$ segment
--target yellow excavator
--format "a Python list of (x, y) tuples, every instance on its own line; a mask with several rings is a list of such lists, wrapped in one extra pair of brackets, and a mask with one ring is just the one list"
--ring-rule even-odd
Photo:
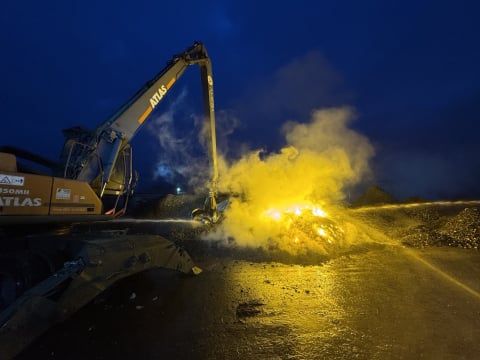
[[(64, 130), (66, 139), (59, 163), (46, 160), (37, 155), (12, 147), (0, 147), (0, 226), (5, 225), (33, 223), (50, 223), (99, 220), (122, 215), (125, 211), (135, 182), (132, 167), (132, 151), (130, 142), (137, 132), (189, 65), (198, 64), (200, 68), (205, 116), (210, 132), (210, 155), (212, 174), (207, 213), (213, 223), (217, 220), (215, 196), (218, 173), (217, 165), (212, 67), (204, 45), (197, 42), (182, 53), (173, 57), (164, 69), (142, 87), (136, 94), (108, 119), (93, 131), (79, 127), (75, 127)], [(47, 176), (17, 165), (17, 156), (50, 169), (53, 176)]]
[(217, 223), (221, 217), (216, 198), (218, 173), (217, 162), (212, 67), (204, 45), (197, 41), (183, 52), (174, 56), (160, 72), (147, 83), (110, 117), (94, 130), (74, 127), (63, 131), (66, 138), (59, 162), (50, 161), (30, 152), (9, 146), (0, 147), (0, 358), (5, 359), (15, 355), (25, 345), (56, 322), (63, 320), (88, 302), (114, 282), (124, 277), (155, 267), (167, 268), (194, 274), (200, 271), (185, 250), (161, 236), (106, 236), (86, 234), (74, 236), (33, 236), (24, 231), (19, 235), (9, 229), (28, 228), (41, 224), (73, 223), (113, 219), (124, 214), (136, 183), (135, 173), (132, 169), (132, 150), (130, 142), (143, 124), (148, 121), (155, 109), (190, 65), (198, 65), (200, 69), (204, 108), (204, 119), (210, 131), (209, 152), (211, 180), (204, 206), (194, 210), (191, 215), (205, 223)]

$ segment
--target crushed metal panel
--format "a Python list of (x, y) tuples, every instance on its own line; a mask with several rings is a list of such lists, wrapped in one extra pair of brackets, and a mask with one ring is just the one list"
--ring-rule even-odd
[(23, 299), (16, 312), (4, 324), (0, 324), (0, 359), (11, 359), (26, 347), (37, 337), (46, 331), (56, 323), (65, 320), (118, 280), (149, 269), (160, 268), (175, 270), (187, 274), (198, 275), (202, 270), (195, 266), (193, 261), (187, 252), (172, 242), (158, 235), (130, 235), (123, 234), (113, 237), (72, 242), (75, 246), (70, 249), (73, 258), (79, 259), (85, 266), (79, 274), (70, 274), (71, 282), (56, 302), (48, 298), (48, 294), (52, 289), (48, 287), (48, 283), (55, 284), (57, 273), (38, 285), (39, 289), (32, 289), (31, 295)]

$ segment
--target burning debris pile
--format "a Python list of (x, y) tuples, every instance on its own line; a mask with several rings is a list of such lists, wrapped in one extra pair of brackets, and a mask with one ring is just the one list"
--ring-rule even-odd
[(288, 251), (292, 253), (305, 253), (312, 252), (320, 254), (329, 254), (344, 242), (345, 236), (344, 230), (332, 219), (327, 217), (327, 213), (319, 207), (306, 205), (302, 206), (297, 205), (280, 210), (278, 209), (269, 209), (263, 213), (264, 220), (270, 222), (269, 226), (273, 226), (278, 232), (275, 236), (270, 243), (270, 248), (275, 250), (279, 249)]
[(248, 152), (240, 159), (230, 164), (224, 163), (218, 185), (220, 192), (239, 195), (230, 199), (230, 205), (226, 212), (224, 222), (207, 238), (211, 240), (226, 239), (239, 246), (284, 251), (295, 255), (309, 253), (325, 254), (338, 247), (340, 243), (344, 244), (345, 236), (342, 225), (329, 214), (328, 219), (323, 207), (330, 213), (331, 208), (343, 202), (345, 198), (345, 189), (359, 183), (370, 174), (369, 163), (374, 151), (367, 138), (347, 127), (355, 115), (350, 107), (314, 111), (310, 123), (288, 122), (283, 128), (286, 143), (279, 151), (267, 153), (261, 150)]
[[(325, 255), (338, 254), (353, 245), (373, 240), (371, 236), (361, 229), (366, 225), (406, 245), (415, 247), (446, 246), (477, 248), (480, 242), (479, 213), (477, 209), (454, 206), (447, 202), (430, 203), (418, 198), (411, 198), (406, 202), (400, 202), (381, 188), (373, 186), (351, 204), (351, 208), (345, 208), (346, 191), (368, 179), (370, 175), (369, 162), (375, 152), (368, 139), (347, 127), (355, 114), (349, 107), (314, 111), (310, 123), (291, 122), (284, 125), (285, 144), (280, 150), (268, 153), (264, 150), (248, 151), (239, 159), (230, 163), (219, 158), (220, 176), (217, 188), (220, 193), (231, 194), (222, 222), (207, 230), (192, 227), (191, 231), (171, 231), (169, 235), (181, 241), (200, 237), (215, 245), (285, 252), (295, 256), (317, 254)], [(160, 200), (150, 199), (136, 206), (142, 218), (188, 218), (192, 209), (202, 206), (203, 199), (186, 195), (181, 197), (170, 195)]]

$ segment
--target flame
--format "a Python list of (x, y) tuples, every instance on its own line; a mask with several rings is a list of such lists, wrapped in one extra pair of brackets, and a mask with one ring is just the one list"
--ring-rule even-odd
[(312, 214), (315, 216), (323, 217), (327, 217), (327, 213), (325, 211), (318, 207), (313, 207), (312, 210)]
[(285, 218), (285, 215), (294, 215), (298, 217), (302, 216), (306, 212), (315, 217), (320, 217), (325, 218), (328, 216), (326, 211), (323, 210), (320, 206), (302, 205), (289, 205), (283, 207), (277, 208), (271, 207), (264, 211), (263, 215), (276, 221), (280, 221)]
[(315, 242), (320, 245), (334, 244), (335, 238), (343, 233), (343, 230), (335, 224), (332, 220), (328, 219), (328, 214), (320, 205), (313, 205), (307, 202), (303, 204), (295, 204), (276, 207), (270, 207), (261, 213), (259, 217), (265, 221), (275, 223), (278, 228), (276, 232), (281, 234), (285, 237), (291, 239), (291, 245), (299, 247), (304, 246), (308, 243), (311, 248), (311, 243)]
[(319, 228), (317, 231), (319, 235), (323, 237), (327, 237), (327, 235), (324, 229), (323, 228)]

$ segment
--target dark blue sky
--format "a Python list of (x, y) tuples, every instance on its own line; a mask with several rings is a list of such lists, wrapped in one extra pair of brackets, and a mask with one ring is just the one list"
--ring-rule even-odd
[[(479, 7), (476, 1), (312, 1), (279, 2), (241, 1), (49, 1), (45, 2), (8, 0), (3, 2), (0, 14), (1, 72), (0, 102), (2, 117), (0, 144), (16, 145), (53, 159), (58, 157), (63, 141), (61, 130), (74, 125), (97, 126), (149, 79), (165, 66), (167, 60), (197, 40), (205, 43), (213, 63), (217, 111), (226, 111), (238, 120), (238, 127), (229, 137), (230, 149), (241, 143), (273, 150), (281, 144), (280, 126), (287, 120), (308, 121), (312, 109), (343, 105), (354, 106), (358, 115), (353, 127), (369, 137), (376, 149), (374, 167), (378, 183), (401, 198), (412, 195), (438, 198), (480, 196), (479, 179), (480, 84)], [(190, 70), (183, 81), (157, 111), (166, 111), (184, 89), (188, 89), (189, 103), (194, 110), (200, 93), (197, 70)], [(154, 138), (141, 132), (133, 143), (138, 148), (136, 161), (141, 171), (149, 173), (149, 158), (156, 162)], [(189, 127), (188, 120), (182, 120), (182, 126)]]

